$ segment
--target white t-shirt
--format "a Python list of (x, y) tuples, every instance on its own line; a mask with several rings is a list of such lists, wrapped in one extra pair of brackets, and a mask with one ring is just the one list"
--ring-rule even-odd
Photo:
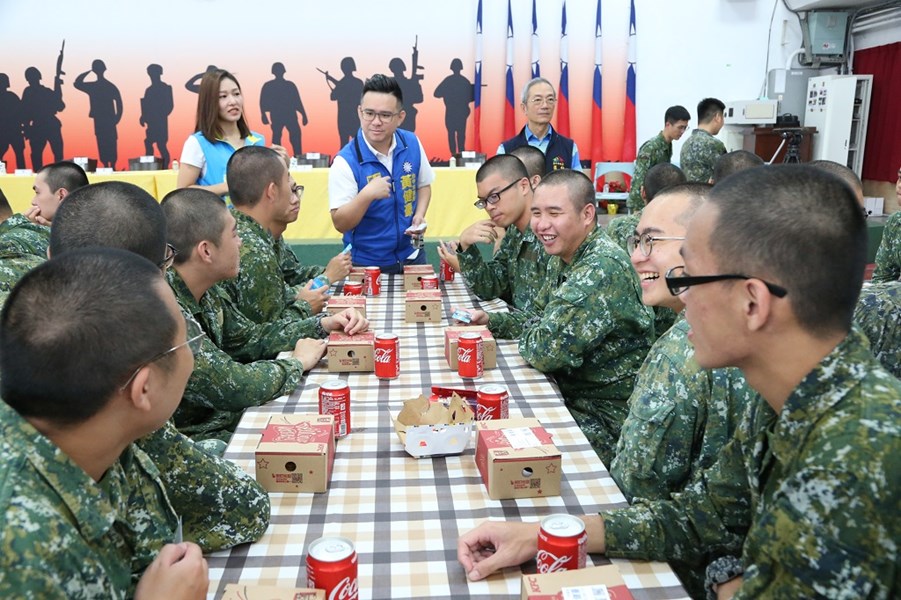
[(191, 135), (187, 139), (184, 144), (180, 160), (180, 163), (190, 165), (199, 168), (201, 172), (199, 178), (205, 176), (207, 169), (205, 156), (199, 142), (195, 136)]
[[(349, 203), (360, 191), (350, 166), (342, 156), (338, 155), (334, 159), (329, 171), (328, 185), (329, 201), (329, 210), (335, 210)], [(429, 163), (423, 146), (420, 141), (420, 167), (417, 179), (417, 187), (421, 188), (429, 185), (435, 180), (435, 174)], [(383, 154), (375, 150), (363, 136), (364, 142), (378, 160), (391, 173), (393, 164), (393, 153), (397, 144), (397, 138), (395, 134), (387, 154)]]

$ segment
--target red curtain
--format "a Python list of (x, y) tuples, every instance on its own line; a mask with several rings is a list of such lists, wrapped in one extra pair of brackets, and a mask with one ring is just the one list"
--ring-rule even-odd
[(901, 42), (857, 51), (854, 55), (854, 74), (873, 74), (872, 94), (863, 167), (863, 179), (891, 182), (896, 181), (898, 169), (901, 165)]

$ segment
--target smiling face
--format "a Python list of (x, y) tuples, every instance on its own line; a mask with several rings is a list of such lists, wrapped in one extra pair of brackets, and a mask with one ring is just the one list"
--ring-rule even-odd
[[(362, 130), (367, 141), (380, 152), (386, 152), (390, 145), (395, 131), (403, 120), (405, 115), (400, 102), (393, 94), (380, 92), (369, 91), (363, 95), (358, 111)], [(370, 121), (364, 120), (364, 114), (375, 114), (374, 118)]]
[(240, 119), (243, 113), (243, 108), (244, 100), (240, 88), (236, 82), (229, 78), (223, 78), (220, 83), (219, 94), (219, 120), (224, 122), (233, 123), (237, 123)]
[[(680, 252), (682, 241), (658, 239), (650, 243), (651, 250), (648, 256), (644, 255), (640, 243), (632, 252), (630, 258), (633, 266), (641, 281), (642, 300), (645, 305), (669, 307), (678, 313), (684, 307), (680, 296), (673, 296), (667, 288), (664, 276), (669, 269), (683, 264)], [(686, 236), (686, 227), (675, 220), (689, 207), (692, 198), (684, 193), (674, 193), (658, 197), (644, 209), (636, 230), (637, 236), (651, 236), (651, 238), (682, 237)]]
[(549, 254), (559, 256), (566, 264), (570, 263), (579, 247), (586, 239), (595, 226), (595, 211), (593, 205), (587, 204), (578, 211), (570, 199), (566, 185), (554, 185), (542, 184), (534, 191), (531, 212), (531, 227)]
[(550, 122), (553, 116), (556, 104), (556, 95), (552, 86), (542, 81), (531, 86), (528, 92), (526, 102), (521, 105), (524, 113), (530, 125), (542, 128)]

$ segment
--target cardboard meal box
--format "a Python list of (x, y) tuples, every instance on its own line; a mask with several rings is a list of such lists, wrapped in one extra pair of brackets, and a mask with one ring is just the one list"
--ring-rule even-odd
[(412, 290), (406, 292), (405, 303), (405, 322), (429, 322), (440, 323), (443, 317), (442, 302), (441, 294), (440, 290)]
[(395, 429), (400, 440), (408, 454), (417, 458), (448, 455), (461, 453), (469, 446), (474, 416), (472, 409), (455, 393), (447, 406), (442, 402), (431, 402), (422, 395), (415, 399), (408, 400), (395, 420)]
[(627, 587), (615, 565), (602, 566), (543, 574), (528, 574), (522, 576), (521, 600), (631, 600), (633, 596)]
[(365, 319), (366, 315), (367, 300), (366, 296), (354, 296), (341, 295), (329, 297), (325, 308), (329, 316), (343, 311), (348, 308), (355, 308)]
[(492, 369), (497, 367), (497, 344), (491, 332), (484, 326), (452, 326), (445, 329), (445, 357), (450, 368), (455, 371), (458, 369), (458, 365), (457, 352), (460, 334), (466, 332), (477, 332), (482, 335), (483, 343), (483, 357), (485, 369)]
[(477, 440), (476, 463), (490, 498), (494, 500), (560, 495), (562, 453), (554, 446), (550, 434), (543, 428), (538, 420), (533, 418), (515, 418), (476, 422)]
[(350, 272), (346, 278), (347, 280), (363, 282), (365, 279), (365, 267), (352, 267)]
[(227, 584), (221, 600), (326, 600), (326, 594), (324, 590), (307, 588), (286, 588), (280, 587), (237, 584)]
[(328, 372), (372, 372), (374, 368), (374, 346), (375, 332), (368, 331), (350, 336), (341, 332), (332, 332), (329, 336), (327, 354)]
[(421, 279), (423, 275), (435, 275), (435, 271), (433, 265), (408, 265), (404, 266), (403, 287), (404, 290), (417, 290), (421, 289)]
[(255, 452), (256, 480), (269, 492), (327, 492), (335, 454), (334, 417), (330, 415), (289, 415), (271, 415)]

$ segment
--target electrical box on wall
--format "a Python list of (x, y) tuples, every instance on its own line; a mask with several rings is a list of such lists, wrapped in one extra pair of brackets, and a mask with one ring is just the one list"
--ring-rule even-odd
[(840, 11), (816, 11), (810, 13), (807, 18), (811, 52), (817, 56), (840, 56), (844, 53), (847, 24), (849, 13)]
[(724, 124), (729, 125), (766, 124), (772, 124), (776, 122), (777, 112), (777, 101), (773, 99), (764, 99), (762, 100), (749, 100), (725, 101), (726, 107), (724, 114)]

